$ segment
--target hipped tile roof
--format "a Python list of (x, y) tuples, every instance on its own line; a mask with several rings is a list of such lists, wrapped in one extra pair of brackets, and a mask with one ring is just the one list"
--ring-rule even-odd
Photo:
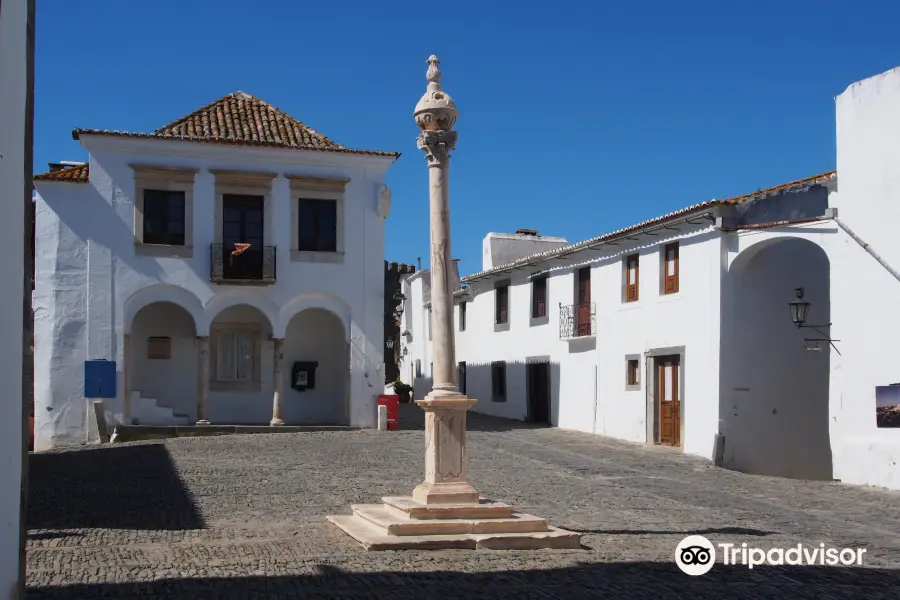
[(89, 182), (89, 167), (88, 163), (77, 165), (41, 174), (35, 175), (33, 180), (85, 183)]
[(833, 170), (751, 193), (726, 199), (715, 199), (703, 202), (618, 230), (573, 244), (534, 254), (461, 278), (461, 282), (466, 283), (528, 265), (593, 247), (600, 244), (633, 234), (639, 231), (663, 226), (668, 221), (705, 211), (716, 206), (735, 205), (752, 200), (792, 191), (798, 191), (833, 179), (837, 172)]
[(258, 146), (263, 146), (383, 156), (398, 157), (401, 153), (349, 148), (337, 143), (281, 110), (258, 98), (238, 90), (149, 133), (81, 128), (73, 130), (74, 140), (85, 134), (182, 140)]

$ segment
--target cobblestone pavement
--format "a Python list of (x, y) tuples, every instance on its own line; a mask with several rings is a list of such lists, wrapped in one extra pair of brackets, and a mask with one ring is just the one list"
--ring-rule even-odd
[[(469, 424), (470, 479), (486, 496), (514, 504), (517, 509), (549, 518), (554, 525), (584, 532), (583, 549), (551, 551), (366, 552), (324, 519), (324, 515), (348, 513), (350, 503), (374, 503), (385, 495), (408, 494), (423, 472), (422, 431), (369, 431), (230, 436), (127, 444), (32, 455), (27, 558), (27, 599), (168, 598), (180, 600), (214, 598), (470, 599), (689, 598), (897, 598), (900, 582), (900, 494), (875, 489), (757, 477), (726, 471), (667, 449), (644, 447), (556, 429), (535, 428), (475, 415)], [(692, 578), (680, 573), (671, 561), (676, 544), (689, 533), (702, 533), (715, 542), (736, 542), (764, 548), (804, 545), (868, 548), (863, 567), (716, 567), (707, 575)], [(421, 422), (420, 410), (405, 406), (409, 423)]]

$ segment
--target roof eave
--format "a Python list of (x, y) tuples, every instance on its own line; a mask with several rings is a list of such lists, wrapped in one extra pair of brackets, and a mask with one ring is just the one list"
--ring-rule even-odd
[(134, 132), (111, 131), (82, 128), (77, 128), (72, 131), (73, 140), (80, 140), (82, 135), (90, 135), (164, 141), (186, 141), (198, 143), (216, 144), (236, 146), (271, 148), (323, 152), (337, 154), (346, 154), (390, 158), (395, 162), (401, 156), (401, 152), (392, 152), (375, 150), (344, 148), (324, 148), (309, 146), (290, 145), (266, 142), (240, 141), (235, 140), (200, 138), (180, 136), (171, 136)]
[[(504, 273), (528, 267), (537, 265), (551, 259), (560, 259), (572, 254), (594, 249), (600, 246), (609, 245), (619, 240), (635, 235), (640, 235), (652, 230), (671, 228), (672, 224), (696, 218), (704, 218), (713, 222), (713, 210), (720, 206), (729, 204), (728, 201), (712, 200), (669, 215), (641, 223), (631, 227), (564, 247), (552, 250), (542, 254), (528, 256), (495, 268), (468, 276), (460, 279), (460, 283), (469, 283)], [(703, 223), (690, 223), (698, 226)]]

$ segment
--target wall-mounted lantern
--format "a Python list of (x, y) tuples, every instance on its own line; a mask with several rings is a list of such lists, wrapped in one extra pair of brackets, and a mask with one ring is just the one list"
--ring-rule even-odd
[(386, 347), (391, 350), (394, 346), (394, 341), (392, 338), (388, 338), (385, 343), (386, 343)]
[(789, 303), (790, 310), (792, 321), (798, 328), (804, 327), (808, 316), (810, 306), (811, 306), (810, 302), (804, 300), (804, 295), (805, 291), (803, 287), (799, 287), (794, 290), (797, 299)]
[(840, 356), (840, 353), (834, 343), (841, 340), (833, 340), (819, 329), (823, 328), (830, 327), (831, 323), (824, 325), (810, 325), (806, 323), (811, 305), (809, 301), (805, 300), (805, 290), (802, 286), (794, 289), (796, 299), (788, 303), (793, 324), (798, 328), (808, 328), (812, 329), (824, 337), (818, 338), (804, 338), (805, 345), (807, 351), (822, 351), (821, 342), (828, 342)]

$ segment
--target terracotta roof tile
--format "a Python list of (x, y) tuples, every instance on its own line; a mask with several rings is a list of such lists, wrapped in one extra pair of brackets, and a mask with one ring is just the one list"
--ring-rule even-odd
[(400, 153), (374, 150), (352, 149), (337, 143), (279, 109), (260, 99), (244, 92), (238, 91), (217, 100), (149, 133), (79, 128), (73, 131), (73, 138), (77, 140), (83, 134), (182, 140), (243, 145), (276, 147), (395, 157), (399, 157)]
[(462, 278), (461, 282), (466, 283), (534, 263), (584, 250), (617, 238), (623, 237), (648, 228), (661, 227), (668, 221), (703, 211), (716, 206), (740, 204), (747, 201), (796, 190), (801, 190), (811, 186), (827, 182), (836, 176), (836, 171), (829, 171), (751, 193), (726, 199), (715, 199), (699, 203), (637, 224), (632, 226), (573, 244), (530, 255)]
[(87, 163), (82, 164), (69, 167), (41, 174), (35, 175), (32, 179), (42, 181), (52, 181), (82, 183), (88, 183), (89, 179), (89, 167)]

